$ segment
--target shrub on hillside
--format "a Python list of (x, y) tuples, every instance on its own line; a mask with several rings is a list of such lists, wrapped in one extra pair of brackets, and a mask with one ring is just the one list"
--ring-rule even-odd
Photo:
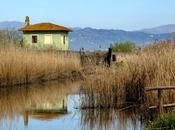
[(127, 42), (121, 42), (113, 44), (112, 48), (114, 52), (122, 52), (126, 53), (133, 52), (134, 51), (136, 47), (135, 43), (130, 41), (125, 41)]

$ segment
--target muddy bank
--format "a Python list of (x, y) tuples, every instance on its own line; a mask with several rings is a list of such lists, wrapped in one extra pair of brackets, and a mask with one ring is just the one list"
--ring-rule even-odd
[(19, 86), (32, 84), (43, 83), (50, 81), (58, 80), (59, 81), (73, 81), (84, 80), (85, 78), (84, 74), (82, 73), (84, 72), (78, 71), (73, 71), (71, 72), (66, 72), (59, 74), (57, 74), (43, 75), (36, 77), (38, 76), (34, 77), (34, 76), (29, 79), (26, 82), (25, 78), (24, 80), (13, 80), (13, 82), (0, 82), (0, 87), (6, 87)]

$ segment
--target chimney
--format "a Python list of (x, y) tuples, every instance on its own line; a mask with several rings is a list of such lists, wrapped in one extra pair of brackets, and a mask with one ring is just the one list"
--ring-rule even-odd
[(29, 16), (26, 16), (25, 23), (26, 26), (29, 26), (30, 24), (30, 20)]

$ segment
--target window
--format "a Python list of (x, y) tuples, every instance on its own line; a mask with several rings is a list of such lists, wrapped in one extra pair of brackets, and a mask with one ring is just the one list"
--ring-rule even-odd
[(63, 39), (63, 44), (66, 44), (66, 36), (64, 34)]
[(37, 36), (32, 36), (32, 43), (37, 43)]
[(46, 34), (45, 37), (44, 43), (47, 44), (52, 44), (53, 43), (52, 36), (51, 34)]

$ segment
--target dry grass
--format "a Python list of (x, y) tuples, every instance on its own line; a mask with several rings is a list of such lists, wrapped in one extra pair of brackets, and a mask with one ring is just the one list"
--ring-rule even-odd
[(43, 81), (52, 79), (56, 79), (64, 73), (70, 73), (70, 75), (72, 71), (78, 71), (81, 69), (79, 57), (73, 54), (62, 53), (58, 53), (53, 51), (41, 51), (29, 50), (20, 48), (12, 47), (6, 47), (0, 49), (0, 86), (6, 86), (20, 84), (25, 84), (33, 82)]
[[(125, 60), (121, 63), (117, 63), (113, 68), (109, 69), (104, 68), (96, 69), (95, 73), (96, 72), (95, 76), (92, 76), (87, 84), (84, 88), (86, 95), (82, 97), (83, 102), (82, 103), (82, 108), (111, 108), (123, 106), (126, 103), (141, 103), (145, 102), (144, 91), (144, 87), (166, 86), (175, 85), (175, 52), (174, 43), (169, 43), (165, 42), (163, 43), (151, 45), (145, 48), (142, 52), (125, 56)], [(147, 99), (146, 101), (147, 105), (155, 104), (157, 100), (157, 93), (154, 92), (146, 95)], [(168, 91), (164, 93), (165, 98), (165, 102), (170, 102), (174, 100), (174, 91)]]

